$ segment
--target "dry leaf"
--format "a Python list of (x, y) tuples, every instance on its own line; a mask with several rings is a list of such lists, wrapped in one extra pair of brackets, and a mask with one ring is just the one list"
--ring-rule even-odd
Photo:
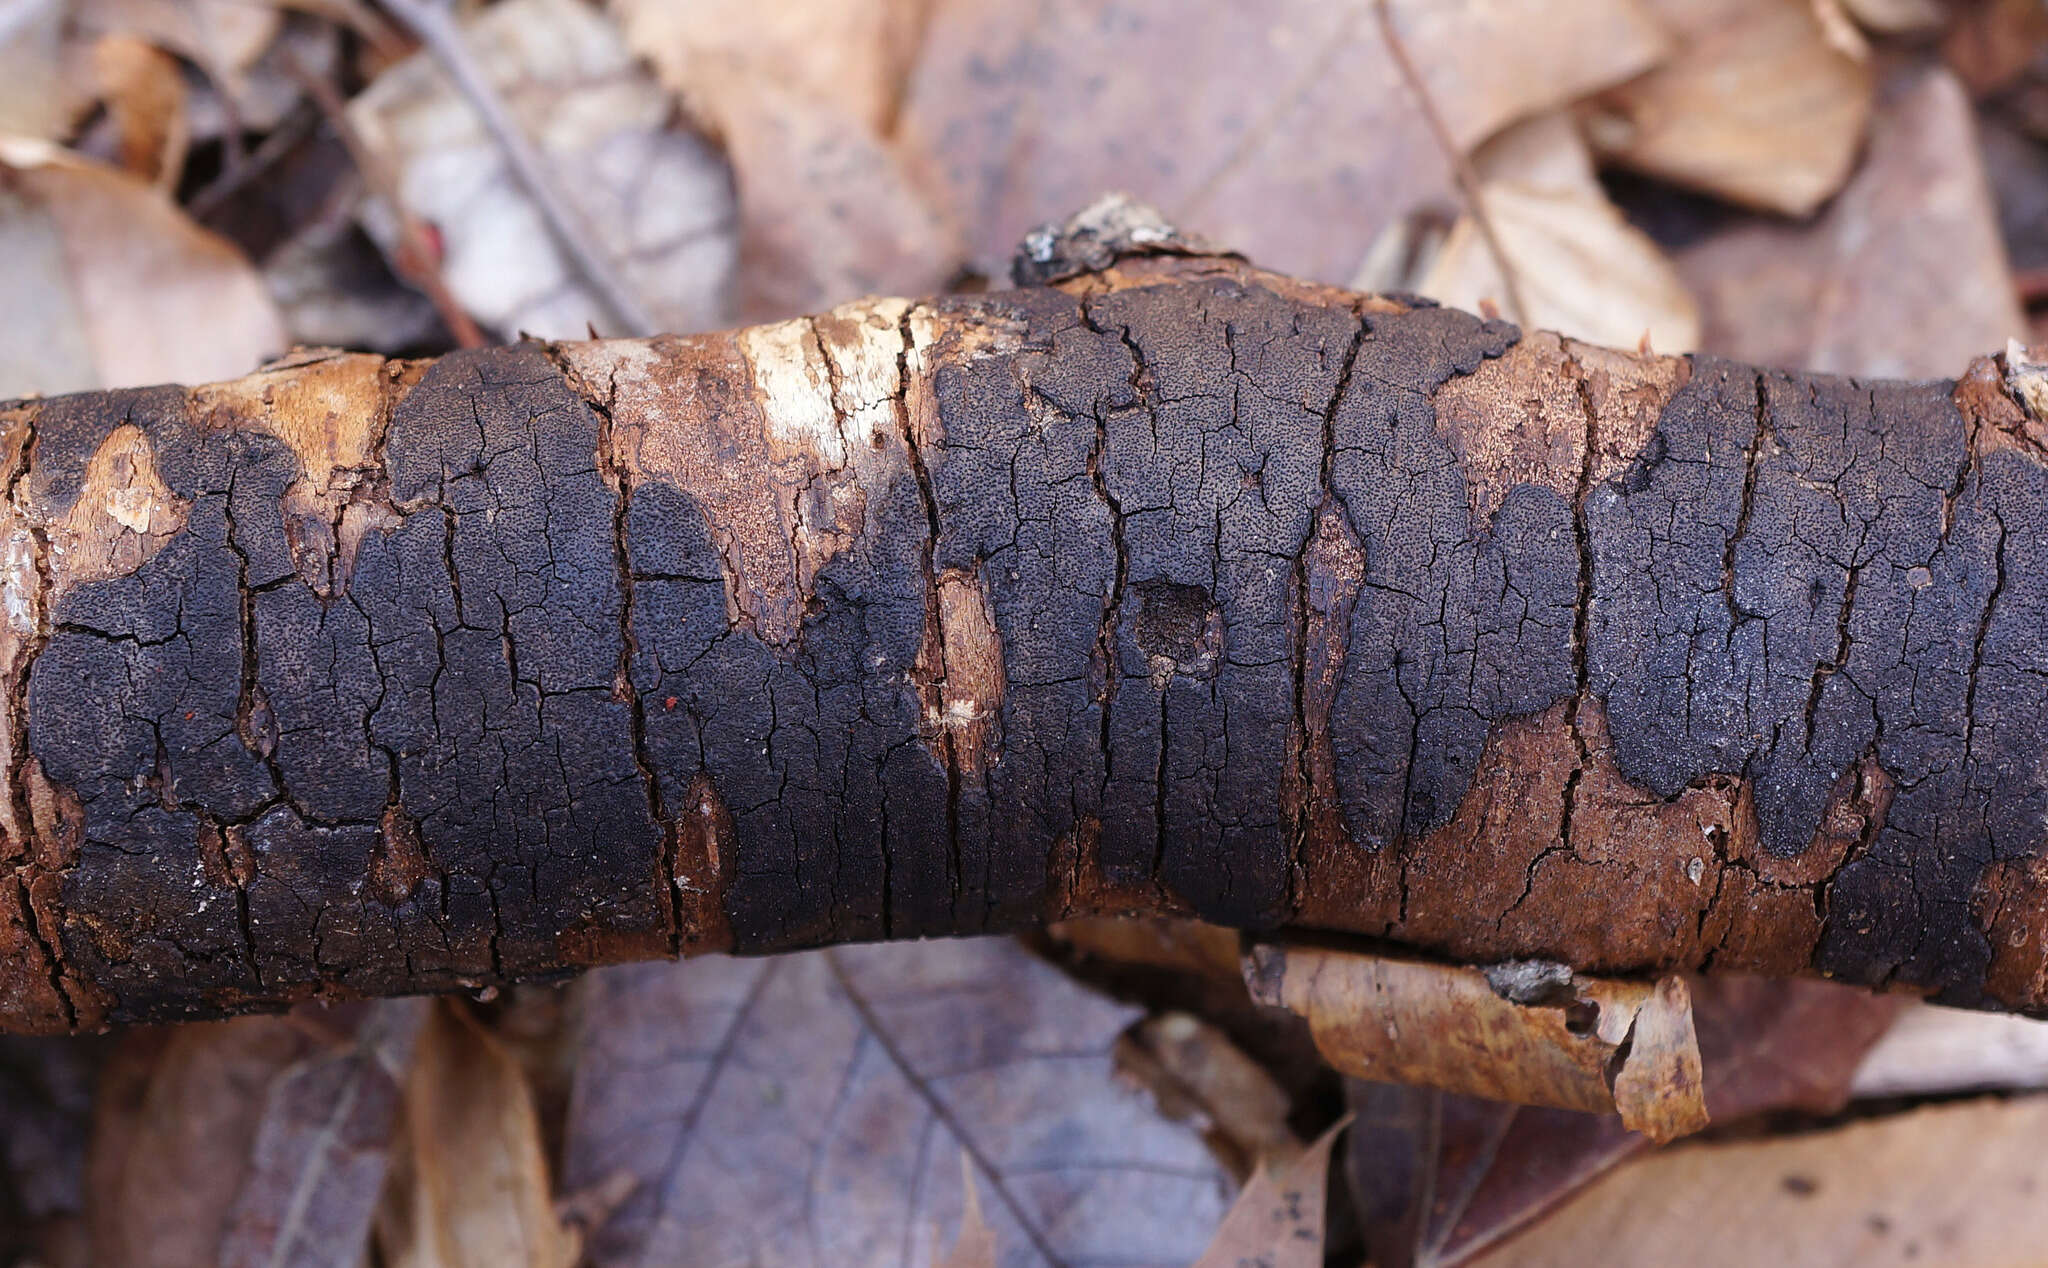
[(1965, 8), (1941, 46), (1944, 63), (1957, 74), (1973, 96), (1986, 97), (2011, 85), (2035, 59), (2048, 35), (2048, 9), (2036, 0), (1988, 0)]
[(1972, 1091), (2048, 1088), (2048, 1022), (2014, 1015), (1973, 1012), (1914, 1002), (1903, 1007), (1891, 1027), (1865, 1056), (1854, 1075), (1852, 1095), (1863, 1098), (1943, 1095)]
[(67, 134), (92, 103), (91, 78), (85, 71), (80, 43), (66, 34), (67, 0), (14, 0), (0, 18), (0, 133), (54, 140)]
[(1122, 963), (1177, 971), (1223, 982), (1240, 983), (1238, 931), (1192, 919), (1156, 916), (1088, 916), (1055, 923), (1046, 929), (1048, 936), (1080, 953)]
[(120, 164), (128, 173), (168, 191), (175, 189), (189, 141), (189, 125), (185, 115), (185, 86), (177, 60), (148, 43), (122, 33), (101, 37), (92, 48), (93, 65), (115, 134)]
[[(1274, 268), (1339, 284), (1353, 276), (1381, 231), (1418, 207), (1455, 208), (1447, 157), (1381, 37), (1371, 4), (1235, 3), (1206, 8), (1198, 21), (1173, 0), (1045, 0), (1007, 5), (941, 0), (903, 108), (904, 139), (929, 153), (979, 268), (999, 277), (1022, 233), (1086, 205), (1105, 189), (1125, 189), (1179, 223)], [(1453, 134), (1469, 145), (1517, 117), (1562, 105), (1595, 85), (1634, 73), (1657, 55), (1663, 43), (1628, 0), (1552, 5), (1533, 0), (1448, 4), (1395, 0), (1392, 20)]]
[(1389, 0), (1389, 15), (1446, 130), (1461, 150), (1470, 151), (1505, 126), (1648, 71), (1672, 53), (1672, 38), (1641, 0)]
[(1708, 1123), (1689, 996), (1684, 980), (1670, 976), (1654, 984), (1577, 976), (1561, 965), (1526, 961), (1480, 969), (1313, 947), (1260, 945), (1246, 959), (1246, 977), (1256, 999), (1306, 1016), (1325, 1059), (1342, 1073), (1362, 1079), (1427, 1085), (1498, 1100), (1599, 1113), (1618, 1111), (1627, 1127), (1660, 1141), (1698, 1131)]
[[(1470, 215), (1459, 218), (1420, 285), (1421, 292), (1446, 304), (1473, 310), (1490, 301), (1524, 324), (1607, 346), (1634, 347), (1645, 335), (1659, 352), (1683, 352), (1696, 348), (1700, 333), (1699, 310), (1674, 266), (1649, 237), (1626, 222), (1599, 184), (1586, 145), (1567, 116), (1553, 113), (1517, 126), (1487, 145), (1473, 160), (1481, 179), (1481, 199), (1516, 283), (1510, 289), (1491, 245)], [(1527, 312), (1515, 313), (1510, 297), (1517, 295)]]
[[(1524, 1227), (1648, 1145), (1613, 1117), (1510, 1105), (1426, 1089), (1349, 1081), (1346, 1088), (1357, 1119), (1349, 1144), (1349, 1169), (1367, 1243), (1379, 1268), (1461, 1264)], [(1858, 1061), (1888, 1026), (1897, 1000), (1829, 982), (1721, 975), (1691, 980), (1706, 1103), (1714, 1122), (1732, 1124), (1767, 1111), (1790, 1109), (1826, 1115), (1843, 1108)]]
[(1844, 7), (1857, 23), (1870, 30), (1889, 35), (1924, 33), (1938, 29), (1948, 20), (1948, 12), (1940, 0), (1841, 0)]
[(1284, 1166), (1297, 1157), (1303, 1147), (1286, 1123), (1292, 1107), (1289, 1096), (1266, 1069), (1238, 1048), (1221, 1029), (1185, 1012), (1172, 1012), (1145, 1020), (1117, 1042), (1118, 1068), (1151, 1090), (1163, 1115), (1195, 1126), (1237, 1179), (1248, 1179), (1260, 1162)]
[(1263, 1168), (1247, 1184), (1194, 1268), (1320, 1268), (1324, 1261), (1325, 1209), (1329, 1159), (1336, 1138), (1349, 1124), (1349, 1117), (1335, 1124), (1284, 1169)]
[(286, 339), (278, 312), (254, 270), (234, 246), (194, 224), (180, 209), (143, 181), (40, 142), (0, 136), (0, 247), (8, 262), (0, 286), (0, 390), (10, 394), (45, 393), (178, 381), (196, 382), (237, 377), (284, 350)]
[(288, 1017), (253, 1017), (130, 1034), (103, 1084), (91, 1153), (88, 1198), (94, 1263), (105, 1268), (288, 1264), (352, 1268), (360, 1262), (398, 1117), (399, 1080), (425, 1007), (423, 1000), (394, 1000)]
[(1733, 1264), (1857, 1265), (1927, 1263), (1991, 1266), (2039, 1264), (2048, 1236), (2048, 1206), (2039, 1199), (2048, 1174), (2040, 1143), (2048, 1129), (2048, 1098), (1976, 1102), (1932, 1108), (1819, 1133), (1722, 1144), (1695, 1144), (1646, 1156), (1600, 1181), (1577, 1200), (1478, 1262), (1500, 1268), (1654, 1263), (1665, 1268)]
[(861, 293), (922, 294), (941, 289), (961, 262), (956, 229), (940, 215), (891, 135), (909, 66), (916, 54), (929, 0), (808, 0), (740, 12), (711, 0), (612, 0), (628, 41), (707, 130), (721, 140), (734, 169), (740, 224), (739, 312), (744, 321), (766, 320), (817, 310)]
[(250, 67), (275, 39), (283, 23), (283, 6), (261, 0), (73, 0), (74, 20), (87, 31), (102, 33), (124, 32), (181, 54), (213, 78), (231, 78)]
[(1198, 1254), (1223, 1214), (1232, 1182), (1192, 1129), (1161, 1119), (1148, 1096), (1117, 1078), (1112, 1049), (1138, 1013), (1092, 993), (1007, 940), (849, 947), (761, 960), (710, 959), (599, 970), (577, 984), (582, 1049), (567, 1124), (565, 1189), (577, 1193), (625, 1172), (639, 1181), (633, 1196), (587, 1238), (593, 1265), (749, 1262), (846, 1268), (931, 1262), (961, 1224), (965, 1206), (956, 1158), (967, 1151), (1004, 1266), (1114, 1259), (1129, 1264), (1186, 1264)]
[(1971, 359), (2024, 329), (1983, 170), (1969, 103), (1953, 77), (1936, 69), (1899, 84), (1873, 124), (1868, 153), (1854, 180), (1810, 227), (1787, 226), (1759, 219), (1728, 228), (1677, 254), (1678, 267), (1699, 297), (1707, 320), (1702, 346), (1715, 353), (1759, 364), (1857, 375), (1914, 378), (1960, 375)]
[(377, 1225), (380, 1262), (400, 1268), (571, 1268), (581, 1251), (575, 1234), (564, 1227), (552, 1204), (550, 1177), (533, 1098), (520, 1064), (457, 1003), (438, 1001), (422, 1034), (405, 1094), (404, 1148), (394, 1169)]
[[(483, 10), (463, 28), (471, 53), (582, 213), (592, 244), (609, 252), (654, 318), (666, 330), (685, 332), (716, 326), (728, 317), (726, 291), (733, 262), (731, 194), (724, 166), (702, 141), (670, 126), (673, 111), (666, 95), (631, 55), (608, 19), (571, 0), (510, 0)], [(624, 328), (577, 272), (469, 104), (423, 53), (388, 69), (350, 105), (350, 116), (368, 144), (397, 174), (400, 197), (412, 213), (436, 225), (446, 246), (441, 269), (453, 294), (479, 321), (509, 336), (522, 331), (548, 338), (583, 337), (590, 326), (613, 334)], [(396, 247), (395, 228), (380, 216), (368, 224), (388, 252)]]
[(1678, 52), (1663, 66), (1598, 98), (1588, 115), (1589, 135), (1602, 155), (1656, 176), (1766, 210), (1806, 216), (1840, 187), (1850, 172), (1871, 110), (1872, 80), (1868, 66), (1830, 44), (1811, 0), (1649, 0), (1656, 15), (1678, 33)]

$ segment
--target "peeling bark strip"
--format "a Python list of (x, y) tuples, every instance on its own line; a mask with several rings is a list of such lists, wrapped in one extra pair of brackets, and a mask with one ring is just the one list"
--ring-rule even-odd
[(502, 348), (412, 364), (314, 353), (225, 386), (90, 394), (0, 407), (0, 694), (0, 1029), (52, 1030), (279, 1006), (300, 998), (468, 987), (637, 957), (996, 930), (1089, 909), (1180, 910), (1241, 927), (1307, 926), (1371, 934), (1462, 960), (1538, 957), (1610, 974), (1698, 965), (1911, 986), (1952, 1001), (2048, 1012), (2048, 459), (2004, 362), (1981, 361), (1957, 384), (1866, 383), (1592, 349), (1450, 311), (1306, 286), (1209, 255), (1123, 257), (1043, 286), (926, 304), (882, 300), (737, 334)]

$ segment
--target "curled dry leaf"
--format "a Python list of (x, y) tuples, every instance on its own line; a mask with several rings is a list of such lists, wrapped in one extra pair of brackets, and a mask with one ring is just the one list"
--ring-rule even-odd
[[(509, 0), (481, 12), (462, 29), (474, 59), (575, 201), (594, 245), (609, 252), (662, 329), (685, 332), (722, 324), (729, 313), (726, 292), (733, 261), (731, 192), (725, 167), (703, 141), (672, 127), (668, 96), (634, 60), (610, 20), (570, 0)], [(449, 288), (467, 311), (501, 333), (581, 338), (590, 326), (616, 334), (624, 327), (579, 275), (476, 113), (424, 53), (386, 70), (350, 105), (349, 115), (369, 148), (391, 165), (407, 210), (437, 226), (447, 253), (441, 267)], [(368, 227), (389, 252), (398, 247), (397, 229), (387, 216), (372, 216)]]
[(741, 12), (714, 0), (612, 0), (627, 40), (704, 128), (721, 141), (733, 169), (739, 208), (739, 312), (742, 320), (767, 320), (825, 308), (855, 294), (924, 294), (940, 289), (960, 265), (958, 229), (941, 215), (894, 136), (895, 116), (931, 0), (894, 0), (852, 4), (839, 0), (792, 1)]
[(1871, 110), (1872, 76), (1867, 64), (1843, 53), (1830, 41), (1811, 0), (1650, 0), (1652, 9), (1678, 36), (1676, 53), (1661, 67), (1597, 98), (1588, 113), (1589, 135), (1603, 155), (1641, 171), (1754, 207), (1799, 216), (1809, 214), (1842, 185), (1851, 170)]
[[(1034, 225), (1062, 218), (1106, 189), (1126, 189), (1182, 224), (1273, 267), (1334, 283), (1353, 277), (1381, 230), (1419, 207), (1455, 207), (1448, 158), (1381, 36), (1371, 5), (1236, 2), (1205, 9), (1199, 21), (1173, 0), (1046, 0), (1006, 5), (940, 0), (902, 114), (905, 139), (929, 155), (979, 268), (1000, 277), (1013, 244)], [(1560, 7), (1533, 1), (1446, 4), (1393, 0), (1392, 21), (1456, 144), (1469, 146), (1515, 118), (1563, 105), (1589, 89), (1636, 73), (1658, 57), (1664, 43), (1631, 0), (1603, 0)]]
[(1320, 1050), (1337, 1070), (1357, 1078), (1424, 1085), (1492, 1099), (1590, 1112), (1619, 1112), (1626, 1126), (1660, 1142), (1697, 1131), (1707, 1124), (1698, 1045), (1686, 982), (1675, 976), (1651, 983), (1578, 977), (1562, 966), (1530, 961), (1483, 970), (1315, 947), (1260, 945), (1248, 957), (1245, 974), (1255, 997), (1308, 1018)]
[[(1611, 1116), (1501, 1103), (1424, 1088), (1350, 1080), (1346, 1090), (1357, 1119), (1348, 1143), (1348, 1164), (1361, 1227), (1374, 1261), (1383, 1268), (1444, 1267), (1465, 1262), (1525, 1227), (1649, 1145)], [(1846, 1105), (1857, 1064), (1890, 1023), (1897, 998), (1818, 980), (1782, 980), (1719, 974), (1691, 980), (1706, 1105), (1714, 1122), (1729, 1125), (1768, 1111), (1836, 1112)]]
[(287, 340), (277, 310), (255, 271), (234, 245), (194, 224), (179, 208), (146, 182), (38, 141), (0, 136), (0, 248), (8, 261), (0, 289), (0, 391), (27, 394), (179, 381), (195, 382), (236, 377), (283, 350)]
[(551, 1199), (550, 1176), (533, 1097), (520, 1064), (456, 1002), (438, 1001), (424, 1030), (405, 1090), (403, 1145), (376, 1224), (381, 1263), (402, 1268), (571, 1268), (580, 1252), (579, 1240), (557, 1215)]
[(965, 1211), (957, 1158), (964, 1149), (1004, 1266), (1111, 1260), (1134, 1264), (1188, 1264), (1222, 1217), (1232, 1182), (1193, 1130), (1160, 1117), (1150, 1097), (1116, 1076), (1113, 1047), (1138, 1013), (1094, 994), (1004, 939), (852, 947), (759, 960), (711, 959), (604, 969), (579, 982), (580, 1054), (567, 1124), (565, 1184), (572, 1195), (627, 1173), (638, 1183), (631, 1197), (587, 1241), (593, 1265), (749, 1262), (840, 1267), (929, 1262), (954, 1241)]
[(1684, 352), (1696, 347), (1701, 333), (1698, 308), (1674, 266), (1649, 237), (1628, 223), (1601, 188), (1584, 142), (1568, 116), (1555, 112), (1513, 127), (1481, 150), (1473, 162), (1481, 182), (1480, 195), (1496, 241), (1517, 284), (1510, 289), (1492, 246), (1469, 213), (1456, 222), (1420, 286), (1422, 292), (1451, 306), (1474, 309), (1489, 301), (1507, 308), (1509, 294), (1518, 295), (1527, 312), (1506, 314), (1528, 325), (1609, 346), (1633, 347), (1644, 338), (1659, 352)]
[(1245, 1187), (1194, 1268), (1320, 1268), (1324, 1261), (1325, 1213), (1328, 1168), (1335, 1139), (1349, 1124), (1348, 1117), (1331, 1127), (1298, 1157), (1280, 1168), (1262, 1168)]
[(1894, 83), (1872, 127), (1869, 149), (1855, 177), (1824, 213), (1808, 226), (1787, 226), (1759, 218), (1724, 230), (1678, 253), (1677, 265), (1700, 299), (1706, 320), (1702, 344), (1711, 352), (1757, 363), (1867, 376), (1944, 377), (1960, 374), (1973, 357), (2024, 329), (1985, 176), (1970, 104), (1952, 75), (1935, 69)]
[(130, 1033), (103, 1082), (91, 1153), (87, 1201), (94, 1263), (109, 1268), (279, 1264), (353, 1268), (361, 1259), (399, 1115), (399, 1086), (426, 1003), (416, 1000), (395, 1001)]
[(1571, 1204), (1480, 1260), (1491, 1268), (1653, 1263), (1671, 1268), (1728, 1264), (1864, 1265), (1927, 1262), (1984, 1266), (2037, 1264), (2048, 1237), (2048, 1205), (2039, 1200), (2048, 1172), (2040, 1142), (2048, 1131), (2048, 1097), (1947, 1105), (1817, 1133), (1728, 1143), (1696, 1144), (1653, 1154), (1608, 1175)]

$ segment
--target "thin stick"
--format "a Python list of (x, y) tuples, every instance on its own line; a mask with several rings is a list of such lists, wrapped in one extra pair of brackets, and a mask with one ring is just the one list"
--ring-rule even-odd
[(1452, 169), (1455, 180), (1478, 229), (1498, 265), (1514, 319), (1521, 324), (1529, 323), (1529, 311), (1522, 299), (1514, 267), (1501, 244), (1482, 199), (1481, 185), (1474, 167), (1445, 124), (1419, 72), (1394, 26), (1388, 0), (1374, 0), (1374, 9), (1384, 43), (1417, 102), (1419, 108)]
[(451, 292), (438, 267), (438, 252), (421, 222), (402, 202), (395, 182), (379, 156), (373, 152), (346, 116), (345, 106), (332, 84), (312, 73), (286, 49), (283, 60), (287, 70), (319, 108), (371, 190), (390, 207), (398, 225), (400, 244), (392, 262), (401, 275), (428, 297), (460, 348), (487, 347), (497, 342), (486, 335)]
[(655, 334), (659, 324), (606, 254), (595, 247), (587, 225), (555, 181), (543, 157), (510, 114), (499, 95), (475, 63), (459, 27), (446, 6), (436, 0), (383, 0), (384, 7), (404, 22), (455, 83), (502, 150), (564, 250), (617, 318), (631, 328), (618, 333), (632, 335)]

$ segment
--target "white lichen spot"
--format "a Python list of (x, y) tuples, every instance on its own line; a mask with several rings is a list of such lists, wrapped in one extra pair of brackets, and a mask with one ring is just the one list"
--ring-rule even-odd
[(1701, 881), (1704, 873), (1704, 861), (1700, 856), (1694, 856), (1686, 868), (1686, 873), (1690, 882), (1697, 886)]
[(811, 320), (802, 318), (748, 328), (738, 333), (739, 346), (752, 371), (756, 391), (766, 422), (769, 441), (787, 452), (812, 454), (835, 470), (846, 462), (846, 446), (833, 398), (830, 372)]
[(17, 526), (10, 531), (0, 554), (0, 601), (4, 601), (6, 625), (14, 633), (25, 634), (34, 632), (38, 626), (37, 600), (39, 589), (39, 579), (35, 565), (35, 550), (33, 536), (26, 527)]

